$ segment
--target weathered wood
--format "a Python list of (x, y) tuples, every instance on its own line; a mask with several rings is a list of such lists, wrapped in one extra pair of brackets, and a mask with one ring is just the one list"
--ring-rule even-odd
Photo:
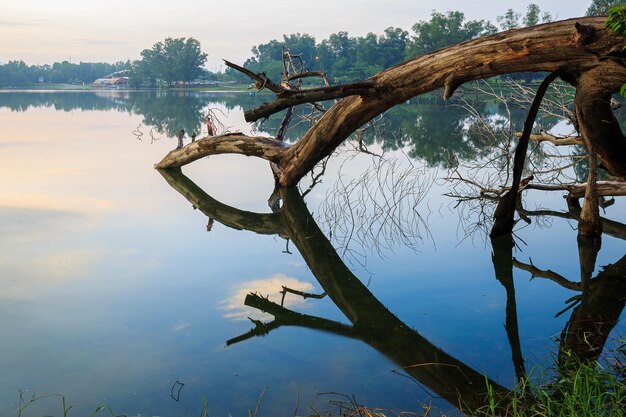
[(289, 107), (301, 104), (337, 99), (354, 95), (372, 95), (376, 93), (373, 82), (367, 81), (327, 87), (316, 88), (301, 90), (285, 90), (277, 94), (277, 98), (274, 101), (263, 104), (254, 109), (250, 110), (244, 112), (244, 117), (247, 122), (253, 122), (263, 118), (266, 118)]
[[(531, 183), (526, 185), (525, 189), (530, 189), (546, 191), (567, 191), (568, 193), (566, 197), (569, 199), (574, 198), (582, 198), (584, 195), (587, 187), (587, 183), (575, 184), (570, 185), (566, 184), (562, 185), (535, 184)], [(606, 196), (626, 196), (626, 181), (608, 180), (610, 181), (596, 181), (596, 192), (599, 197)]]
[[(626, 182), (622, 181), (596, 181), (596, 196), (626, 196)], [(581, 184), (569, 190), (568, 198), (579, 198), (584, 197), (585, 191), (587, 187), (587, 184)]]
[[(497, 34), (469, 41), (420, 56), (381, 72), (369, 79), (375, 83), (376, 95), (347, 97), (336, 104), (287, 152), (283, 155), (280, 164), (284, 169), (279, 183), (284, 186), (294, 185), (314, 167), (316, 163), (328, 155), (354, 131), (384, 111), (417, 95), (450, 85), (449, 90), (460, 83), (507, 73), (523, 71), (558, 71), (562, 74), (581, 73), (606, 64), (605, 57), (615, 54), (625, 43), (625, 39), (619, 36), (607, 34), (603, 29), (605, 17), (590, 17), (560, 21)], [(577, 22), (593, 28), (593, 36), (582, 37), (576, 27)], [(614, 58), (621, 63), (623, 58)]]
[(255, 81), (255, 87), (259, 90), (266, 88), (271, 91), (275, 93), (279, 93), (285, 90), (279, 85), (275, 83), (270, 79), (263, 73), (259, 74), (253, 72), (243, 67), (226, 60), (223, 61), (227, 66), (232, 68), (238, 71), (243, 73)]
[[(276, 101), (247, 112), (247, 119), (253, 120), (301, 103), (345, 97), (334, 104), (304, 135), (301, 139), (288, 149), (279, 149), (277, 145), (259, 143), (245, 146), (198, 148), (192, 158), (187, 156), (192, 150), (183, 147), (182, 154), (173, 153), (167, 158), (171, 166), (179, 166), (206, 155), (230, 152), (263, 157), (276, 163), (277, 183), (281, 186), (293, 186), (348, 137), (363, 125), (392, 107), (418, 95), (445, 87), (445, 97), (451, 96), (456, 88), (466, 82), (514, 72), (543, 71), (559, 73), (562, 78), (579, 88), (583, 86), (590, 96), (581, 95), (577, 107), (580, 111), (582, 129), (593, 131), (600, 158), (604, 166), (613, 174), (626, 178), (626, 140), (610, 111), (610, 105), (604, 105), (607, 92), (616, 91), (626, 80), (625, 54), (622, 49), (626, 42), (623, 37), (607, 33), (604, 29), (605, 17), (586, 17), (550, 23), (496, 34), (468, 41), (419, 56), (383, 71), (366, 80), (351, 87), (343, 86), (298, 91), (290, 90), (269, 80), (265, 74), (257, 74), (227, 61), (229, 66), (249, 75), (256, 83), (257, 88), (267, 88), (276, 94)], [(602, 93), (602, 106), (594, 110), (592, 96), (598, 91)], [(609, 119), (608, 126), (602, 125)]]
[[(544, 142), (548, 142), (554, 144), (555, 146), (578, 145), (582, 145), (583, 143), (581, 136), (576, 136), (560, 137), (549, 134), (545, 132), (538, 134), (530, 134), (530, 140), (539, 143)], [(514, 135), (517, 137), (521, 137), (523, 132), (516, 132)]]
[(167, 154), (160, 162), (155, 165), (155, 168), (160, 169), (181, 167), (196, 160), (206, 156), (220, 154), (239, 154), (247, 156), (255, 156), (273, 162), (278, 162), (282, 153), (289, 148), (288, 144), (276, 140), (272, 138), (262, 137), (252, 137), (237, 133), (217, 136), (211, 136), (200, 139), (188, 144), (180, 149), (176, 149)]

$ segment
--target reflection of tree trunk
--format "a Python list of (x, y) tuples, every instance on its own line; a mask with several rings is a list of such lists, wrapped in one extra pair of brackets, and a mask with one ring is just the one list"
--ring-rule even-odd
[[(410, 375), (460, 408), (465, 407), (475, 410), (485, 404), (485, 377), (435, 346), (406, 325), (384, 307), (345, 265), (310, 215), (303, 201), (294, 188), (281, 191), (284, 202), (283, 213), (287, 232), (327, 294), (352, 323), (365, 341), (400, 365)], [(495, 383), (491, 382), (499, 396), (506, 395), (507, 391)]]
[[(585, 361), (593, 361), (598, 359), (611, 332), (617, 323), (626, 303), (626, 255), (616, 263), (608, 266), (592, 281), (591, 289), (582, 293), (582, 301), (574, 310), (563, 332), (561, 343), (561, 352), (573, 354), (575, 358)], [(560, 366), (568, 365), (565, 355), (559, 355)]]
[[(353, 325), (349, 327), (337, 323), (292, 312), (266, 300), (251, 296), (246, 302), (275, 315), (276, 321), (269, 324), (271, 330), (277, 323), (294, 324), (328, 331), (361, 339), (395, 362), (411, 376), (460, 409), (476, 410), (486, 405), (486, 382), (492, 386), (497, 400), (502, 407), (509, 390), (485, 378), (484, 374), (478, 372), (434, 345), (414, 330), (410, 328), (383, 306), (365, 286), (345, 265), (310, 215), (303, 200), (295, 188), (281, 189), (280, 194), (283, 200), (283, 208), (268, 224), (266, 216), (256, 214), (247, 219), (247, 213), (233, 208), (228, 209), (205, 194), (180, 172), (161, 171), (162, 175), (184, 196), (193, 204), (222, 222), (219, 213), (225, 213), (224, 223), (236, 228), (246, 228), (263, 233), (268, 232), (268, 225), (275, 226), (277, 232), (283, 231), (293, 241), (323, 289)], [(261, 327), (230, 341), (235, 342), (268, 330)], [(276, 217), (282, 219), (282, 225), (275, 221)]]
[(496, 279), (504, 286), (507, 295), (506, 310), (506, 321), (505, 326), (510, 345), (512, 352), (512, 359), (518, 380), (522, 380), (526, 375), (519, 334), (513, 273), (513, 262), (512, 251), (514, 244), (512, 236), (509, 234), (491, 239), (493, 251), (492, 258)]

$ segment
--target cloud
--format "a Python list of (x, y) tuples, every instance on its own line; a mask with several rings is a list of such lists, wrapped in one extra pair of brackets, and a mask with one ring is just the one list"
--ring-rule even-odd
[(102, 39), (82, 38), (75, 39), (75, 42), (76, 41), (86, 45), (102, 45), (106, 46), (108, 45), (112, 46), (123, 45), (127, 45), (131, 44), (131, 42), (123, 40), (108, 40)]
[[(248, 281), (239, 284), (232, 295), (222, 302), (222, 307), (226, 312), (223, 317), (235, 320), (244, 320), (248, 317), (257, 320), (268, 320), (273, 316), (244, 305), (246, 296), (251, 293), (257, 293), (264, 297), (268, 297), (270, 301), (280, 303), (282, 298), (281, 290), (283, 286), (296, 290), (310, 292), (314, 289), (311, 283), (300, 281), (297, 279), (279, 273), (267, 278)], [(305, 300), (299, 296), (289, 295), (284, 300), (283, 306), (287, 308), (291, 308), (295, 306), (302, 306), (306, 304)]]
[(4, 26), (5, 27), (25, 27), (40, 26), (44, 25), (49, 22), (48, 21), (44, 19), (32, 19), (34, 20), (22, 21), (14, 21), (0, 20), (0, 27)]

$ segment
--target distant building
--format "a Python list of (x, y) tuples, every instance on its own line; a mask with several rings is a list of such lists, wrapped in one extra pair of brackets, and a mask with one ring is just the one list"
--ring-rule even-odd
[(129, 78), (124, 76), (119, 77), (109, 77), (96, 79), (92, 84), (98, 86), (100, 86), (112, 88), (122, 86), (127, 86), (129, 82)]

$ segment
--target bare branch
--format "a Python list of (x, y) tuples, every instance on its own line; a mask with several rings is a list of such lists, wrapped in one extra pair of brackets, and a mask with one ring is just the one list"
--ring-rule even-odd
[(230, 67), (246, 75), (255, 81), (255, 85), (258, 90), (263, 90), (261, 89), (266, 88), (275, 93), (278, 93), (284, 91), (284, 88), (283, 88), (269, 79), (264, 73), (257, 74), (243, 67), (226, 60), (224, 60), (225, 64)]
[(206, 137), (191, 143), (180, 149), (173, 150), (164, 157), (162, 161), (155, 165), (155, 168), (160, 169), (181, 167), (205, 156), (220, 154), (240, 154), (248, 156), (255, 156), (273, 162), (277, 162), (284, 151), (289, 148), (288, 144), (276, 140), (272, 138), (247, 136), (239, 133), (234, 133), (211, 137)]
[[(530, 134), (530, 140), (540, 143), (543, 142), (549, 142), (557, 146), (572, 145), (582, 145), (582, 137), (578, 136), (557, 137), (546, 132), (542, 132), (539, 134)], [(521, 137), (523, 132), (516, 132), (514, 135), (517, 137)]]
[(315, 88), (303, 90), (292, 90), (282, 89), (277, 95), (276, 99), (270, 103), (265, 103), (255, 109), (244, 111), (244, 117), (247, 122), (253, 122), (276, 113), (289, 107), (305, 103), (311, 103), (320, 101), (331, 100), (356, 95), (372, 95), (376, 93), (373, 81), (362, 81), (343, 85)]

